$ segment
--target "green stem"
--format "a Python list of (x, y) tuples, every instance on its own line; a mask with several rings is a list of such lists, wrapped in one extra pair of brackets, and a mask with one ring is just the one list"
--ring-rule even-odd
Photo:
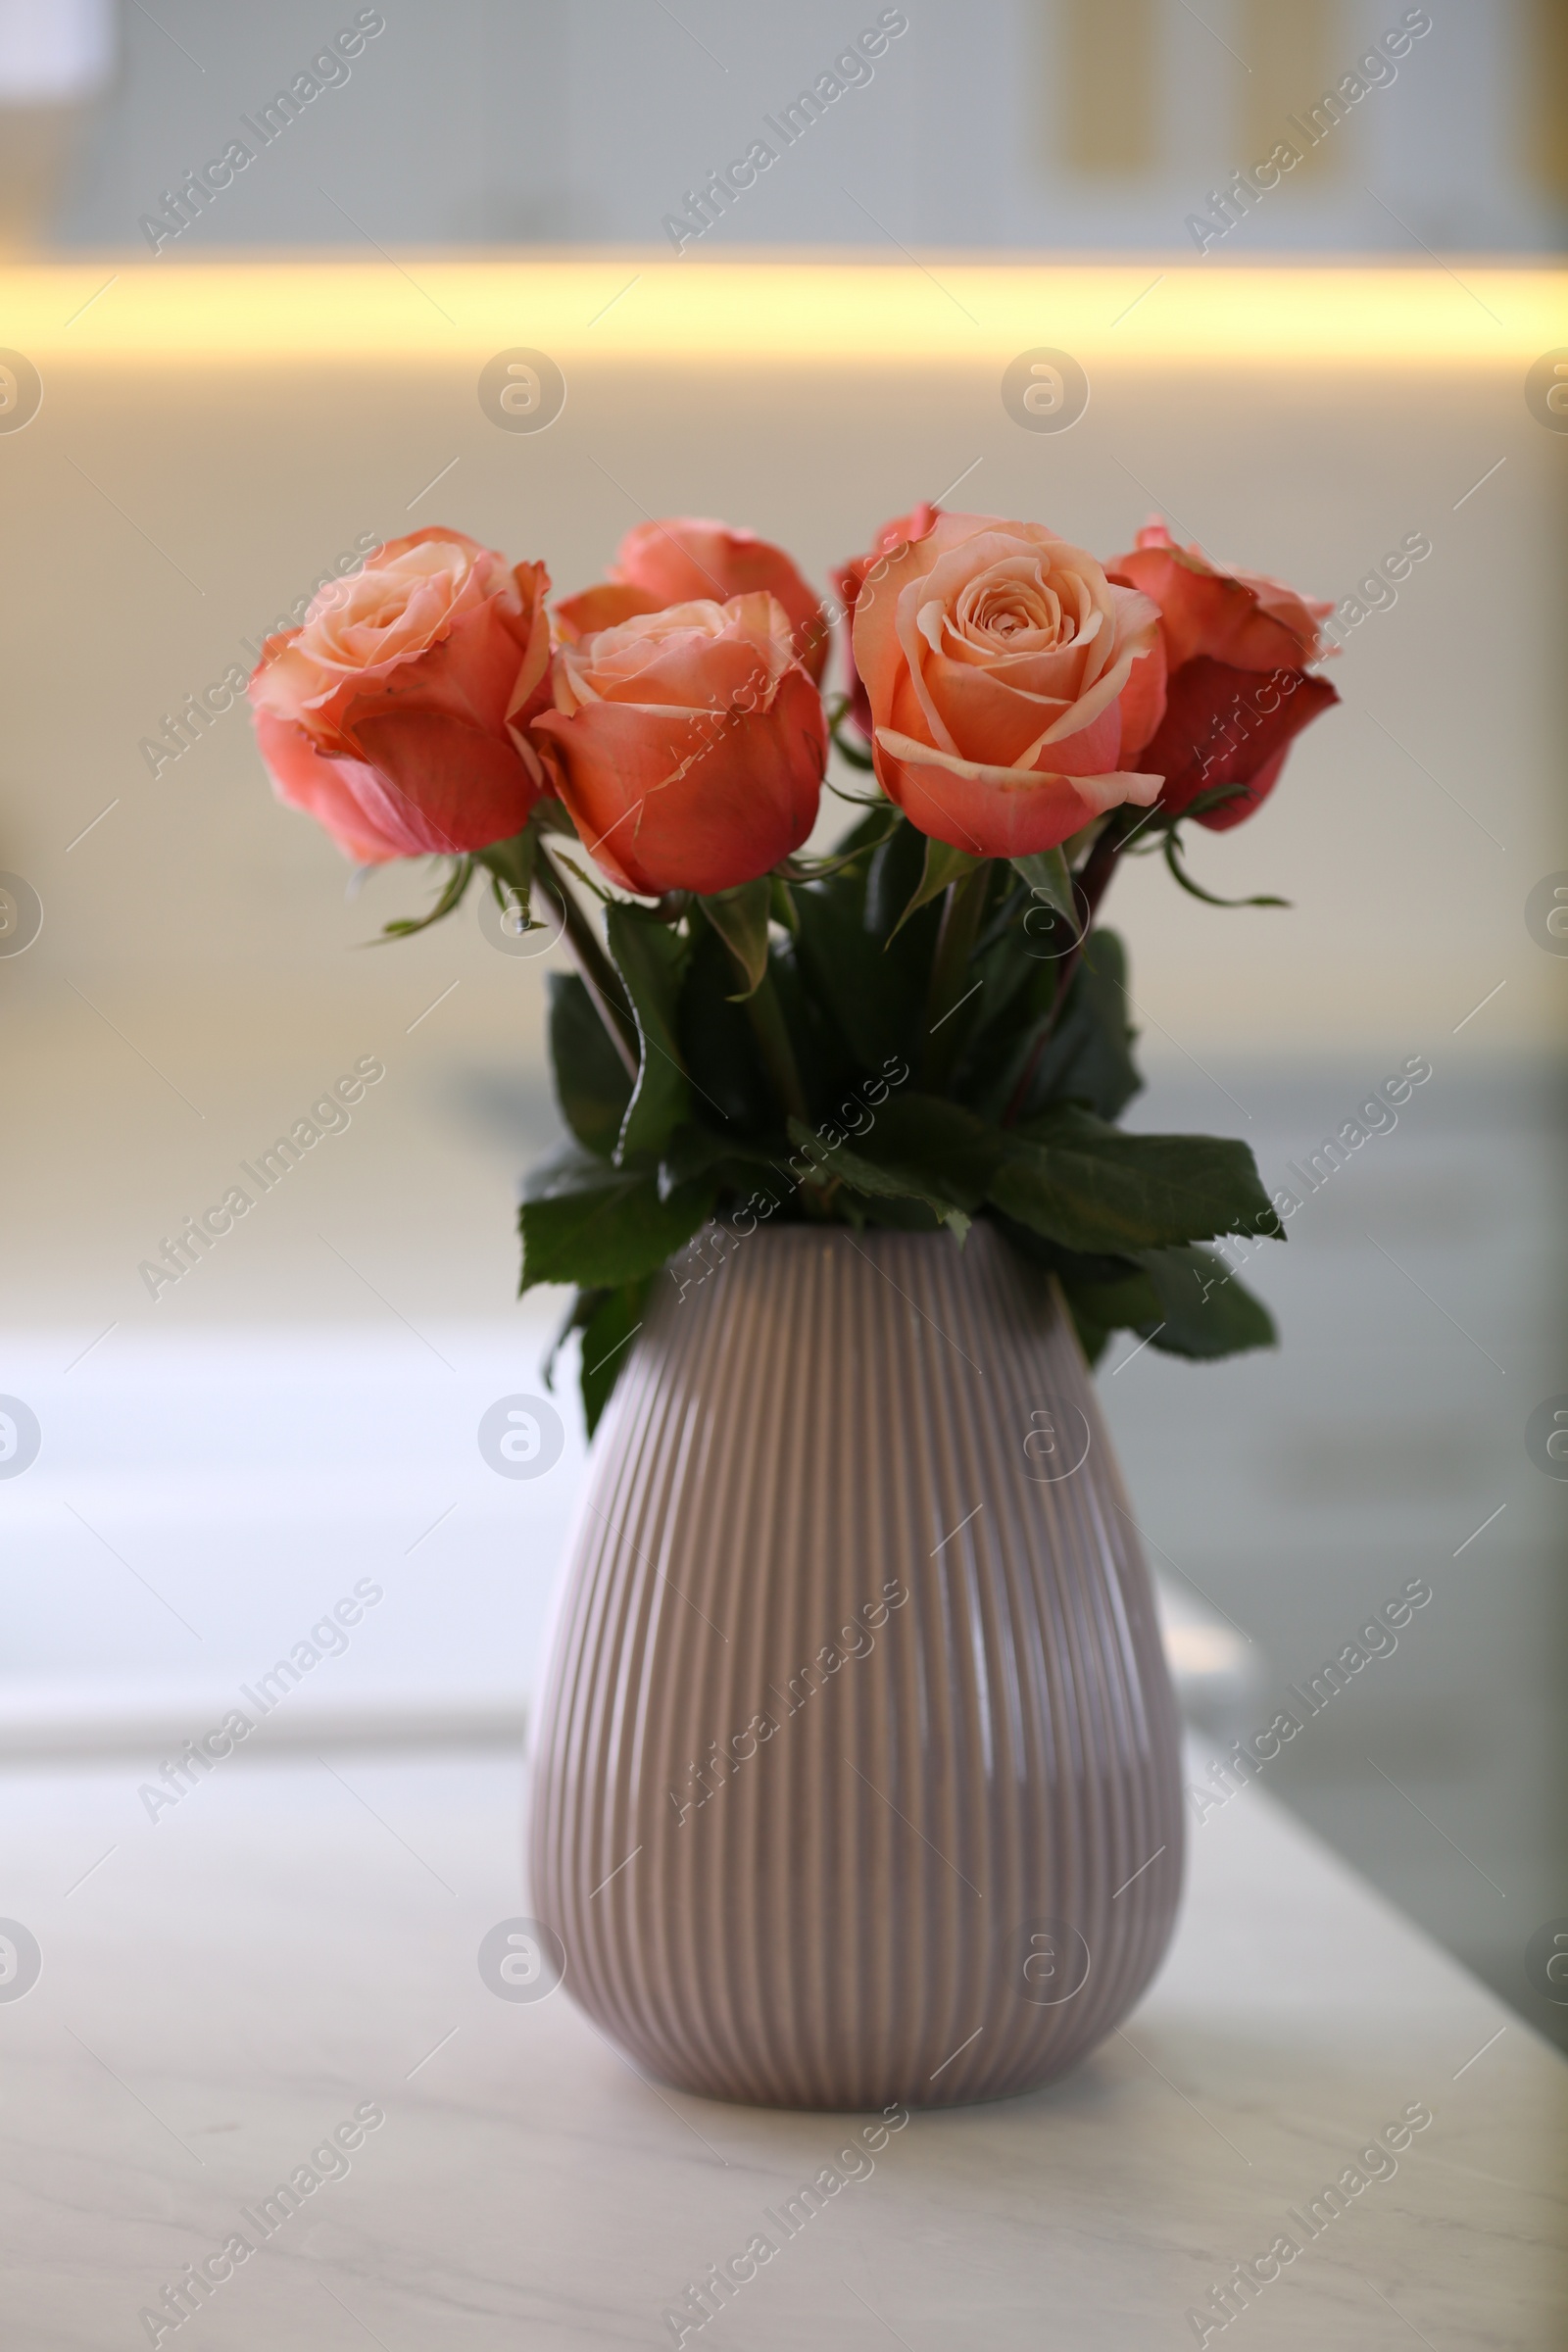
[[(772, 1083), (788, 1114), (807, 1126), (810, 1124), (809, 1109), (770, 968), (744, 1001), (746, 1012)], [(833, 1178), (825, 1188), (810, 1181), (795, 1180), (807, 1218), (812, 1222), (832, 1221), (830, 1201), (839, 1180)], [(750, 975), (733, 950), (729, 951), (743, 980), (749, 985)]]
[[(745, 1001), (745, 1008), (770, 1079), (788, 1114), (809, 1126), (809, 1109), (770, 970)], [(744, 966), (733, 956), (744, 982), (750, 980)]]
[(994, 867), (988, 859), (962, 880), (950, 885), (946, 895), (933, 962), (927, 1004), (927, 1029), (920, 1073), (921, 1086), (928, 1092), (939, 1091), (951, 1070), (962, 1041), (962, 1031), (953, 1016), (972, 984), (968, 977), (971, 953), (981, 924)]
[(536, 878), (544, 894), (560, 914), (581, 976), (607, 1033), (629, 1075), (635, 1080), (639, 1071), (640, 1052), (635, 1025), (626, 1009), (625, 993), (578, 904), (555, 867), (547, 850), (542, 852)]

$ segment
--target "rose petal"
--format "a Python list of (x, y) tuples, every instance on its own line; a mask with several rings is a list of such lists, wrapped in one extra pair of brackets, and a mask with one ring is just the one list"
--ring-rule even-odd
[(879, 727), (875, 740), (876, 768), (884, 788), (919, 830), (976, 856), (1010, 858), (1054, 848), (1107, 808), (1130, 802), (1149, 807), (1159, 795), (1159, 778), (1126, 771), (1069, 777), (1054, 771), (1013, 769), (952, 758), (894, 730)]
[(566, 644), (575, 644), (602, 629), (617, 625), (634, 616), (660, 610), (659, 600), (647, 591), (621, 582), (602, 582), (555, 603), (554, 614), (561, 637)]
[(382, 863), (404, 854), (399, 841), (381, 830), (362, 807), (356, 788), (362, 764), (348, 759), (322, 756), (303, 728), (265, 710), (256, 711), (254, 720), (259, 748), (277, 799), (314, 816), (342, 851), (359, 864)]
[(1318, 655), (1317, 619), (1333, 609), (1257, 575), (1222, 571), (1196, 551), (1178, 547), (1161, 524), (1141, 530), (1136, 551), (1111, 562), (1108, 572), (1152, 597), (1160, 609), (1170, 669), (1204, 656), (1250, 670), (1303, 666)]
[(831, 636), (820, 600), (784, 551), (753, 533), (708, 517), (668, 517), (636, 525), (621, 542), (610, 570), (610, 580), (645, 592), (662, 608), (700, 600), (726, 603), (738, 596), (760, 592), (772, 595), (788, 616), (792, 649), (814, 681), (820, 681)]
[[(1253, 670), (1200, 658), (1184, 664), (1168, 680), (1166, 716), (1139, 758), (1166, 776), (1162, 805), (1177, 814), (1202, 792), (1228, 783), (1254, 786), (1259, 775), (1311, 719), (1340, 700), (1331, 682), (1315, 674), (1290, 668), (1263, 677)], [(1226, 803), (1200, 820), (1223, 830), (1252, 811), (1266, 787)]]
[(362, 754), (366, 765), (355, 781), (358, 800), (384, 837), (397, 843), (397, 855), (465, 854), (520, 832), (540, 792), (539, 775), (509, 738), (499, 739), (438, 711), (407, 708), (351, 712), (344, 738)]

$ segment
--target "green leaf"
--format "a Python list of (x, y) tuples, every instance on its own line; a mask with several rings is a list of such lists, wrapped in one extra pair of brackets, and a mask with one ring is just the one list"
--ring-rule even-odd
[(676, 1029), (680, 984), (690, 954), (690, 944), (673, 928), (618, 902), (608, 908), (606, 922), (611, 953), (631, 1003), (638, 1034), (639, 1071), (618, 1142), (616, 1160), (623, 1165), (657, 1160), (672, 1131), (690, 1115), (690, 1087), (679, 1055)]
[(990, 1218), (1021, 1258), (1057, 1277), (1087, 1358), (1093, 1365), (1114, 1329), (1124, 1327), (1146, 1330), (1160, 1320), (1160, 1298), (1138, 1260), (1118, 1254), (1091, 1253), (1069, 1250), (992, 1208)]
[(698, 922), (680, 997), (678, 1041), (681, 1058), (704, 1121), (730, 1126), (751, 1137), (774, 1124), (772, 1093), (747, 1010), (729, 1001), (734, 966), (728, 950), (711, 926)]
[(1210, 1360), (1276, 1344), (1276, 1333), (1266, 1309), (1236, 1280), (1223, 1259), (1211, 1251), (1191, 1246), (1139, 1252), (1139, 1261), (1081, 1258), (1062, 1261), (1062, 1289), (1091, 1361), (1116, 1329), (1130, 1329), (1158, 1350), (1193, 1360)]
[[(687, 1184), (710, 1177), (720, 1193), (747, 1193), (761, 1186), (773, 1195), (790, 1189), (767, 1152), (732, 1135), (722, 1136), (696, 1122), (675, 1131), (657, 1169), (661, 1197), (666, 1199)], [(774, 1181), (764, 1183), (770, 1173)]]
[(1046, 1271), (1057, 1274), (1064, 1284), (1111, 1284), (1138, 1270), (1137, 1260), (1115, 1253), (1091, 1253), (1070, 1250), (1004, 1215), (993, 1206), (988, 1214), (1017, 1254)]
[(551, 854), (553, 862), (564, 867), (603, 905), (608, 908), (620, 905), (593, 871), (557, 847)]
[(874, 814), (857, 824), (831, 854), (818, 858), (797, 851), (774, 869), (775, 875), (796, 882), (830, 880), (865, 859), (905, 821), (898, 810), (879, 796), (867, 804), (862, 796), (839, 794), (856, 805), (869, 805)]
[(605, 1293), (582, 1327), (579, 1380), (588, 1436), (592, 1437), (616, 1381), (630, 1358), (633, 1342), (642, 1328), (649, 1284), (646, 1280), (620, 1286)]
[(1090, 1319), (1107, 1331), (1119, 1328), (1146, 1330), (1161, 1321), (1162, 1305), (1160, 1296), (1149, 1274), (1130, 1262), (1107, 1280), (1082, 1281), (1068, 1277), (1063, 1278), (1063, 1293), (1082, 1303)]
[(705, 898), (700, 902), (709, 920), (724, 940), (744, 977), (745, 984), (730, 1000), (742, 1004), (759, 989), (767, 971), (772, 886), (767, 875), (729, 891)]
[(535, 804), (529, 821), (540, 833), (554, 833), (575, 843), (578, 839), (576, 829), (563, 803), (551, 795), (546, 795)]
[(957, 1103), (924, 1094), (899, 1092), (874, 1111), (872, 1123), (862, 1135), (848, 1134), (845, 1142), (856, 1154), (879, 1166), (916, 1174), (930, 1189), (931, 1197), (945, 1199), (972, 1213), (984, 1203), (992, 1177), (1012, 1143), (1008, 1136)]
[(1228, 1265), (1216, 1253), (1198, 1248), (1174, 1248), (1143, 1253), (1142, 1262), (1158, 1298), (1158, 1328), (1150, 1334), (1154, 1348), (1194, 1359), (1211, 1359), (1277, 1344), (1277, 1333), (1267, 1309), (1236, 1279)]
[(959, 850), (933, 837), (927, 837), (921, 879), (904, 908), (889, 937), (890, 944), (913, 914), (944, 893), (952, 883), (963, 880), (986, 861), (981, 858)]
[(554, 972), (548, 974), (550, 1052), (557, 1099), (564, 1118), (578, 1142), (607, 1161), (612, 1159), (632, 1092), (632, 1084), (580, 977)]
[(838, 865), (863, 856), (868, 859), (871, 854), (891, 838), (894, 831), (908, 824), (901, 811), (878, 792), (866, 802), (868, 812), (840, 839), (830, 863)]
[[(971, 967), (982, 980), (981, 1007), (976, 1020), (977, 1030), (984, 1030), (1007, 1014), (1017, 997), (1033, 983), (1038, 983), (1048, 966), (1029, 953), (1029, 942), (1018, 921), (1021, 894), (1014, 890), (1009, 891), (1002, 908), (971, 953)], [(1015, 1029), (1025, 1008), (1020, 1005), (1012, 1016), (1011, 1026)]]
[(476, 861), (489, 870), (497, 903), (504, 907), (508, 905), (508, 893), (514, 893), (521, 903), (527, 919), (524, 928), (539, 928), (531, 919), (530, 897), (538, 852), (538, 833), (531, 823), (514, 836), (492, 844), (476, 854)]
[(561, 1351), (573, 1332), (583, 1329), (601, 1304), (611, 1294), (603, 1290), (579, 1288), (574, 1292), (569, 1305), (555, 1333), (540, 1366), (541, 1375), (547, 1391), (553, 1395), (555, 1370)]
[(1125, 1134), (1074, 1105), (1062, 1103), (1012, 1131), (1018, 1146), (993, 1177), (988, 1197), (1007, 1214), (1071, 1249), (1124, 1253), (1235, 1232), (1283, 1237), (1283, 1229), (1264, 1190), (1249, 1147), (1233, 1139)]
[(1250, 788), (1246, 783), (1234, 782), (1204, 789), (1195, 796), (1177, 816), (1166, 816), (1165, 829), (1173, 829), (1185, 818), (1198, 817), (1218, 807), (1248, 797)]
[[(918, 888), (923, 870), (927, 838), (903, 817), (872, 854), (867, 870), (863, 913), (864, 929), (881, 944), (888, 943), (907, 909), (909, 898)], [(890, 962), (906, 961), (925, 977), (938, 927), (938, 915), (933, 908), (922, 910), (924, 919), (914, 921), (905, 932)]]
[(570, 1143), (527, 1176), (519, 1215), (523, 1251), (519, 1293), (541, 1282), (573, 1283), (586, 1288), (616, 1288), (656, 1273), (710, 1214), (716, 1189), (701, 1179), (681, 1187), (662, 1200), (654, 1170), (616, 1168)]
[(1237, 899), (1220, 897), (1202, 888), (1187, 871), (1183, 861), (1177, 827), (1173, 825), (1165, 834), (1163, 846), (1165, 859), (1169, 872), (1185, 892), (1205, 904), (1220, 907), (1264, 906), (1287, 908), (1292, 903), (1276, 895), (1260, 895)]
[(1064, 1294), (1065, 1301), (1088, 1368), (1093, 1372), (1097, 1367), (1110, 1337), (1109, 1328), (1097, 1324), (1074, 1295)]
[(1149, 1276), (1130, 1264), (1107, 1280), (1083, 1281), (1063, 1276), (1062, 1291), (1089, 1364), (1096, 1364), (1113, 1330), (1125, 1327), (1146, 1333), (1160, 1321), (1160, 1300)]
[(887, 957), (862, 923), (851, 892), (813, 884), (795, 891), (801, 928), (798, 960), (810, 991), (828, 1012), (850, 1060), (860, 1071), (870, 1071), (909, 1040), (922, 999), (906, 985), (897, 956)]
[(1057, 849), (1014, 858), (1010, 862), (1037, 898), (1076, 929), (1079, 921), (1072, 876), (1061, 851)]
[(1099, 929), (1091, 934), (1070, 984), (1066, 1004), (1039, 1061), (1024, 1116), (1056, 1101), (1082, 1101), (1103, 1120), (1113, 1120), (1144, 1084), (1131, 1055), (1135, 1034), (1128, 1021), (1125, 951), (1115, 933)]
[(947, 1224), (961, 1242), (971, 1221), (965, 1210), (916, 1169), (871, 1160), (843, 1145), (830, 1146), (796, 1118), (789, 1120), (790, 1140), (817, 1170), (836, 1178), (853, 1191), (874, 1198), (911, 1200), (925, 1205), (940, 1222)]
[(465, 855), (455, 859), (447, 880), (433, 905), (423, 916), (416, 918), (397, 918), (384, 925), (380, 940), (365, 944), (383, 944), (388, 941), (416, 935), (450, 914), (462, 901), (474, 869), (475, 859)]

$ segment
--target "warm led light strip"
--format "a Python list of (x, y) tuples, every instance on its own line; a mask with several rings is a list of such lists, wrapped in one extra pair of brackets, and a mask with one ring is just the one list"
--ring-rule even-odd
[(561, 360), (885, 365), (910, 361), (994, 367), (1032, 346), (1060, 346), (1085, 362), (1160, 362), (1180, 366), (1455, 367), (1519, 370), (1568, 337), (1568, 271), (1474, 266), (1242, 268), (1152, 260), (1137, 264), (934, 263), (929, 265), (586, 256), (564, 261), (441, 260), (413, 252), (394, 262), (102, 260), (0, 269), (0, 344), (44, 362), (272, 364), (471, 360), (510, 346), (534, 346)]

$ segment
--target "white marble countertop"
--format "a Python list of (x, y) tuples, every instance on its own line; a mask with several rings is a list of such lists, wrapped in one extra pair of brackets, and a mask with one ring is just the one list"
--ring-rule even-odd
[[(162, 2344), (308, 2351), (658, 2346), (677, 2340), (664, 2313), (829, 2165), (847, 2179), (723, 2309), (682, 2340), (738, 2352), (787, 2347), (1174, 2347), (1200, 2340), (1189, 2313), (1285, 2232), (1302, 2247), (1209, 2342), (1305, 2348), (1551, 2347), (1562, 2341), (1561, 2174), (1568, 2066), (1253, 1788), (1195, 1830), (1186, 1912), (1170, 1961), (1130, 2024), (1063, 2083), (1017, 2101), (910, 2119), (874, 2156), (842, 2161), (860, 2120), (730, 2109), (652, 2087), (607, 2045), (561, 1991), (532, 2004), (494, 1997), (475, 1965), (485, 1931), (528, 1909), (519, 1869), (520, 1776), (515, 1755), (341, 1753), (232, 1767), (149, 1823), (129, 1765), (7, 1773), (4, 1911), (37, 1936), (43, 1971), (24, 1998), (0, 2001), (10, 2267), (5, 2340), (28, 2352)], [(302, 2201), (263, 2238), (256, 2210), (358, 2111), (384, 2116)], [(237, 2231), (257, 2247), (176, 2329), (139, 2316)], [(1312, 2238), (1295, 2218), (1352, 2166), (1361, 2181)], [(1397, 2155), (1357, 2160), (1408, 2109), (1432, 2116)]]

